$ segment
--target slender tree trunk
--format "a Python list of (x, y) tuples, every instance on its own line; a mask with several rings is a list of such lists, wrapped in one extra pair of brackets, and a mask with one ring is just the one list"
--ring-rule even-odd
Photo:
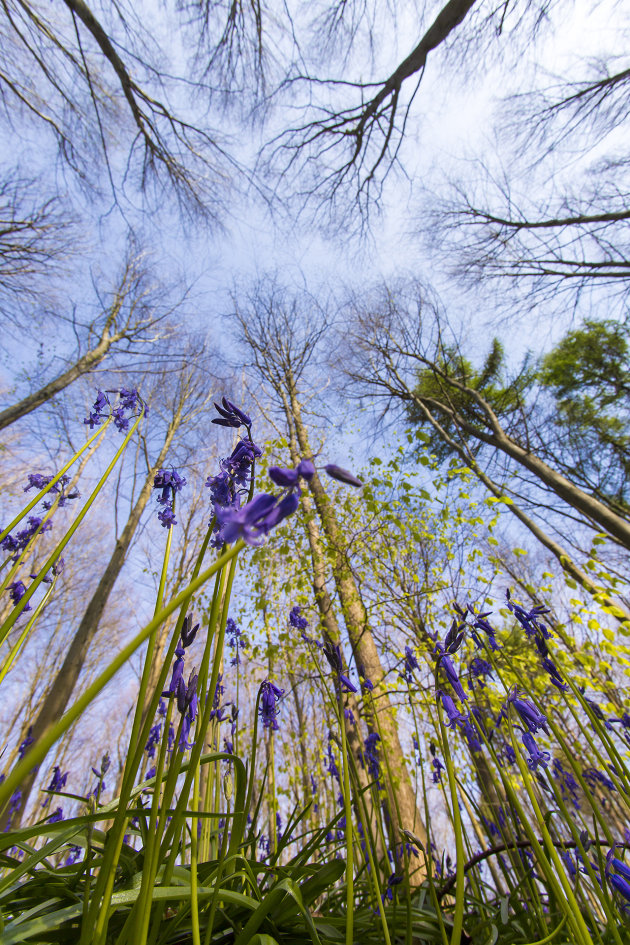
[[(326, 585), (325, 549), (321, 536), (311, 498), (307, 493), (303, 493), (301, 499), (307, 536), (311, 553), (313, 573), (313, 587), (315, 599), (325, 640), (333, 645), (341, 644), (341, 634), (334, 607)], [(356, 720), (355, 726), (344, 715), (343, 722), (345, 729), (347, 747), (353, 760), (353, 767), (357, 774), (358, 786), (361, 792), (371, 835), (375, 842), (375, 857), (378, 862), (384, 860), (386, 853), (381, 838), (382, 834), (377, 811), (374, 805), (372, 795), (368, 788), (370, 781), (365, 766), (360, 725), (363, 713), (357, 700), (351, 692), (345, 695), (345, 704)], [(287, 405), (287, 419), (292, 460), (295, 466), (299, 461), (299, 452), (294, 425)], [(357, 819), (363, 821), (363, 813), (356, 807)], [(337, 698), (339, 696), (337, 679), (335, 681)]]
[(601, 526), (601, 529), (630, 551), (630, 523), (616, 514), (602, 502), (585, 492), (534, 454), (524, 448), (504, 431), (491, 407), (478, 392), (456, 383), (457, 388), (470, 395), (477, 401), (486, 414), (491, 432), (480, 430), (468, 421), (456, 410), (429, 398), (425, 400), (412, 395), (414, 402), (418, 406), (435, 407), (448, 413), (464, 433), (487, 445), (499, 450), (527, 469), (564, 501), (589, 520)]
[(4, 429), (23, 417), (27, 415), (51, 399), (71, 384), (81, 376), (94, 370), (104, 359), (115, 342), (121, 337), (117, 334), (111, 335), (106, 328), (98, 344), (75, 362), (70, 368), (36, 391), (30, 394), (12, 406), (0, 412), (0, 430)]
[[(565, 573), (591, 595), (599, 604), (610, 609), (614, 617), (620, 622), (630, 621), (630, 612), (621, 601), (615, 600), (601, 587), (596, 584), (572, 559), (566, 550), (548, 534), (512, 500), (507, 505), (508, 510), (524, 525), (538, 541), (554, 555)], [(439, 435), (460, 457), (465, 464), (485, 486), (491, 494), (498, 498), (505, 498), (504, 492), (479, 466), (474, 457), (452, 438), (424, 404), (419, 401), (418, 405), (428, 421)]]
[[(391, 778), (386, 778), (388, 797), (388, 812), (392, 834), (400, 839), (400, 829), (408, 829), (417, 835), (426, 846), (426, 831), (417, 807), (415, 792), (406, 765), (400, 741), (395, 713), (384, 685), (384, 673), (377, 648), (368, 623), (367, 615), (353, 574), (344, 554), (345, 543), (341, 528), (316, 472), (309, 485), (328, 545), (334, 551), (333, 574), (351, 644), (357, 663), (365, 677), (370, 680), (374, 688), (371, 694), (365, 693), (374, 709), (374, 730), (379, 733), (382, 741), (381, 754), (384, 761), (386, 755)], [(303, 456), (311, 456), (312, 452), (305, 427), (301, 419), (300, 405), (289, 378), (290, 407), (300, 451)], [(412, 877), (417, 882), (422, 882), (422, 870), (417, 870)]]
[[(45, 699), (33, 726), (32, 737), (35, 743), (40, 740), (65, 711), (84, 665), (90, 645), (96, 634), (109, 597), (122, 568), (128, 551), (144, 510), (151, 496), (154, 476), (164, 463), (181, 419), (181, 412), (178, 412), (169, 426), (165, 440), (157, 460), (151, 469), (125, 526), (115, 546), (114, 550), (71, 643), (68, 647), (68, 653)], [(21, 787), (22, 796), (20, 806), (13, 815), (11, 826), (16, 827), (20, 822), (39, 770), (34, 768), (23, 781)], [(0, 822), (0, 828), (6, 829), (7, 808), (3, 813)]]

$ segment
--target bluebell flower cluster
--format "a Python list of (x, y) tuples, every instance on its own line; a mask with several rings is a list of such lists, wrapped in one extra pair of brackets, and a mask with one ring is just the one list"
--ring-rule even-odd
[[(47, 788), (47, 791), (52, 792), (61, 792), (66, 785), (68, 776), (68, 771), (62, 774), (60, 766), (54, 766), (51, 780)], [(42, 804), (42, 807), (47, 808), (51, 803), (52, 793), (47, 795)]]
[(177, 493), (181, 491), (186, 484), (186, 479), (180, 475), (173, 467), (172, 470), (160, 469), (154, 478), (154, 489), (161, 491), (156, 502), (162, 507), (158, 515), (158, 519), (163, 527), (170, 527), (177, 524), (174, 514), (174, 500)]
[(380, 777), (380, 759), (378, 745), (381, 739), (377, 732), (370, 732), (364, 741), (362, 756), (363, 764), (367, 763), (367, 768), (368, 772), (375, 781), (380, 790), (383, 786)]
[(21, 530), (14, 535), (8, 534), (0, 543), (3, 550), (7, 553), (12, 555), (14, 562), (18, 560), (20, 555), (26, 548), (35, 535), (44, 533), (52, 528), (52, 522), (49, 520), (44, 521), (40, 516), (29, 516), (26, 527)]
[[(183, 718), (179, 743), (180, 750), (190, 747), (187, 741), (191, 726), (197, 714), (197, 676), (193, 670), (189, 676), (188, 682), (184, 682), (184, 659), (186, 649), (192, 645), (199, 629), (198, 623), (193, 626), (193, 614), (188, 614), (184, 619), (180, 633), (180, 639), (175, 650), (176, 659), (173, 668), (170, 683), (168, 689), (161, 693), (163, 697), (168, 698), (172, 696), (176, 697), (178, 710)], [(169, 749), (172, 747), (169, 732)]]
[(230, 665), (235, 666), (240, 665), (240, 655), (241, 651), (247, 649), (248, 643), (241, 630), (232, 618), (228, 618), (226, 625), (226, 634), (228, 646), (235, 652), (230, 661)]
[[(17, 606), (25, 595), (27, 590), (23, 580), (19, 580), (7, 586), (7, 591), (10, 595), (11, 600), (14, 605)], [(32, 609), (29, 603), (26, 603), (22, 612), (25, 613)]]
[(289, 622), (292, 627), (301, 631), (306, 630), (308, 626), (308, 620), (301, 615), (301, 608), (299, 605), (295, 605), (291, 610), (289, 614)]
[(580, 809), (579, 794), (579, 786), (572, 772), (563, 766), (562, 762), (558, 758), (554, 758), (551, 767), (551, 771), (552, 775), (557, 782), (562, 796), (566, 803), (570, 801), (576, 811)]
[[(148, 411), (141, 398), (137, 389), (120, 388), (119, 390), (112, 390), (105, 392), (99, 389), (94, 403), (87, 418), (83, 422), (92, 429), (99, 426), (103, 420), (111, 415), (115, 426), (122, 433), (128, 432), (131, 416), (137, 416), (144, 405), (146, 415)], [(113, 407), (107, 394), (113, 394), (117, 397)]]
[(242, 497), (248, 493), (256, 459), (262, 455), (262, 450), (249, 438), (239, 440), (229, 457), (220, 462), (220, 472), (216, 475), (208, 478), (205, 485), (210, 489), (215, 518), (212, 545), (218, 547), (225, 543), (222, 515), (230, 511), (236, 511), (240, 509)]
[(310, 636), (306, 632), (308, 625), (308, 620), (301, 615), (301, 608), (299, 605), (295, 605), (291, 610), (289, 614), (289, 622), (292, 627), (300, 631), (301, 638), (308, 644), (321, 649), (323, 645), (322, 642)]
[(278, 704), (284, 694), (284, 691), (267, 680), (261, 684), (259, 712), (264, 728), (271, 729), (273, 732), (279, 728), (277, 720), (278, 708)]
[(432, 777), (432, 781), (435, 785), (441, 781), (442, 772), (445, 770), (445, 767), (437, 755), (437, 750), (435, 745), (432, 741), (429, 746), (432, 759), (431, 763), (433, 768)]
[[(48, 495), (52, 494), (59, 495), (58, 506), (63, 508), (68, 502), (81, 496), (79, 491), (75, 490), (70, 493), (66, 493), (66, 488), (70, 482), (70, 477), (64, 474), (59, 479), (49, 490)], [(39, 473), (30, 473), (28, 476), (28, 482), (23, 491), (28, 492), (31, 488), (35, 488), (40, 491), (50, 484), (55, 477), (52, 475), (46, 475)], [(49, 510), (52, 507), (53, 501), (46, 501), (42, 504), (45, 510)]]
[(413, 671), (419, 669), (419, 665), (412, 649), (407, 644), (405, 647), (405, 655), (403, 669), (400, 675), (404, 679), (410, 684), (413, 682)]
[(491, 663), (481, 657), (477, 656), (471, 660), (468, 666), (469, 675), (468, 680), (468, 684), (472, 692), (476, 684), (481, 691), (486, 687), (486, 677), (491, 676), (493, 671)]
[(176, 696), (177, 704), (177, 708), (182, 718), (179, 741), (178, 746), (181, 752), (192, 747), (193, 743), (189, 743), (188, 740), (192, 724), (196, 720), (198, 709), (198, 701), (197, 690), (198, 676), (193, 669), (186, 684), (181, 676), (178, 681)]
[(539, 654), (542, 668), (546, 671), (552, 684), (561, 691), (565, 692), (569, 689), (551, 658), (548, 647), (547, 642), (552, 636), (548, 628), (540, 618), (551, 611), (539, 604), (529, 611), (512, 601), (510, 590), (506, 590), (506, 600), (508, 608), (512, 612), (527, 635), (534, 643)]

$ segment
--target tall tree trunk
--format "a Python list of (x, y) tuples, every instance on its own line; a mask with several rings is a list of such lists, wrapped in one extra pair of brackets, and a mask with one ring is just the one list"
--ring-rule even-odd
[[(326, 585), (325, 549), (309, 493), (303, 493), (301, 499), (308, 542), (311, 554), (313, 573), (313, 589), (323, 634), (325, 641), (334, 645), (341, 644), (341, 634), (334, 607)], [(356, 721), (354, 726), (344, 714), (343, 721), (348, 749), (353, 761), (353, 767), (357, 775), (358, 787), (363, 799), (362, 803), (368, 823), (369, 829), (375, 845), (374, 851), (377, 862), (385, 861), (386, 853), (382, 841), (382, 833), (377, 812), (369, 786), (370, 780), (366, 771), (361, 730), (363, 712), (352, 692), (345, 695), (344, 704), (349, 709)], [(292, 461), (297, 466), (300, 456), (295, 426), (287, 403), (286, 408), (286, 417), (289, 430), (289, 442)], [(358, 820), (362, 822), (364, 818), (363, 812), (355, 805)], [(339, 684), (335, 681), (337, 699), (339, 697)]]
[[(333, 552), (333, 575), (355, 659), (365, 678), (370, 680), (374, 688), (372, 694), (364, 693), (373, 708), (373, 728), (381, 737), (381, 758), (386, 757), (391, 778), (385, 777), (388, 799), (387, 807), (392, 835), (400, 840), (400, 829), (407, 829), (416, 834), (426, 847), (426, 831), (417, 807), (415, 793), (406, 765), (399, 736), (395, 712), (384, 685), (384, 673), (377, 648), (368, 623), (367, 614), (352, 571), (344, 554), (345, 541), (340, 525), (316, 472), (309, 484), (319, 519), (329, 547)], [(301, 407), (290, 377), (288, 391), (292, 416), (299, 448), (303, 456), (313, 456), (306, 429), (301, 418)], [(422, 882), (422, 869), (413, 874), (417, 882)]]
[(590, 521), (598, 524), (601, 529), (630, 551), (630, 522), (616, 514), (602, 502), (585, 492), (535, 454), (530, 452), (505, 432), (489, 403), (475, 390), (449, 378), (449, 383), (463, 393), (472, 397), (485, 413), (489, 430), (480, 430), (453, 407), (430, 398), (420, 398), (413, 393), (411, 397), (417, 406), (425, 405), (429, 409), (436, 408), (450, 416), (462, 432), (489, 446), (494, 447), (530, 471), (556, 495)]
[[(122, 568), (128, 551), (144, 510), (150, 498), (155, 474), (163, 465), (181, 420), (181, 410), (179, 410), (169, 425), (163, 445), (157, 460), (149, 472), (141, 491), (124, 528), (116, 543), (114, 550), (71, 643), (68, 647), (68, 653), (45, 699), (33, 726), (32, 735), (34, 743), (40, 740), (65, 711), (84, 665), (90, 645), (96, 634), (109, 597)], [(11, 826), (16, 827), (20, 822), (38, 773), (38, 769), (33, 769), (22, 782), (20, 806), (12, 816)], [(0, 829), (6, 829), (8, 808), (6, 808), (0, 820)]]
[[(507, 505), (508, 510), (524, 525), (538, 541), (554, 555), (565, 573), (585, 590), (601, 605), (609, 609), (614, 617), (622, 623), (630, 620), (630, 612), (622, 602), (613, 598), (573, 561), (567, 550), (550, 536), (512, 500)], [(495, 498), (505, 498), (505, 492), (480, 468), (473, 455), (451, 437), (422, 401), (417, 403), (427, 420), (448, 446), (456, 452), (465, 464), (477, 477)]]

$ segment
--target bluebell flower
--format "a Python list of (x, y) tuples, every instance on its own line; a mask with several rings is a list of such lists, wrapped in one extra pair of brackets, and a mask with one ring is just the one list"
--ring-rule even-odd
[(518, 695), (518, 691), (515, 686), (513, 691), (508, 696), (508, 702), (513, 705), (529, 732), (535, 734), (540, 728), (549, 736), (546, 722), (546, 718), (536, 707), (530, 700), (521, 699)]
[(199, 629), (199, 622), (193, 626), (193, 614), (188, 614), (183, 621), (180, 633), (181, 641), (181, 645), (185, 650), (192, 645)]
[(9, 801), (9, 806), (7, 816), (7, 822), (5, 828), (5, 832), (9, 831), (14, 816), (20, 809), (22, 801), (22, 791), (18, 788), (11, 797)]
[(308, 620), (301, 615), (301, 608), (299, 605), (295, 605), (291, 610), (289, 616), (289, 621), (290, 625), (299, 630), (305, 630), (308, 626)]
[(579, 793), (579, 785), (573, 776), (572, 772), (565, 768), (559, 758), (554, 758), (551, 767), (551, 772), (558, 783), (560, 792), (565, 800), (570, 799), (576, 810), (580, 810)]
[(465, 738), (471, 752), (477, 753), (482, 751), (482, 745), (477, 731), (474, 725), (468, 719), (461, 727), (461, 730)]
[(162, 696), (167, 697), (177, 692), (178, 684), (183, 675), (184, 667), (184, 659), (185, 651), (183, 646), (179, 645), (175, 650), (176, 660), (173, 667), (171, 679), (168, 689), (163, 692)]
[(109, 403), (108, 399), (103, 391), (99, 389), (97, 392), (97, 397), (88, 416), (84, 421), (84, 424), (87, 424), (92, 429), (100, 424), (104, 418), (105, 413), (109, 407)]
[(226, 397), (222, 397), (222, 405), (214, 403), (215, 408), (219, 414), (219, 418), (213, 418), (212, 422), (218, 425), (234, 428), (237, 428), (243, 425), (248, 428), (251, 427), (251, 418)]
[[(61, 792), (66, 785), (68, 776), (68, 771), (61, 775), (61, 770), (59, 766), (54, 766), (51, 780), (47, 790), (51, 792)], [(50, 794), (43, 800), (42, 807), (47, 808), (50, 804), (52, 795)]]
[(344, 663), (340, 645), (327, 640), (323, 646), (323, 651), (331, 668), (336, 675), (342, 691), (356, 693), (358, 689), (344, 673)]
[(48, 817), (48, 822), (53, 823), (58, 822), (64, 820), (63, 807), (57, 807), (53, 813)]
[(481, 630), (485, 633), (488, 639), (488, 644), (493, 651), (501, 648), (496, 639), (496, 632), (490, 623), (488, 622), (487, 617), (491, 615), (491, 611), (487, 613), (481, 613), (477, 615), (472, 615), (474, 618), (471, 631), (471, 634), (477, 645), (481, 647), (482, 643), (476, 631)]
[(393, 893), (394, 887), (402, 883), (403, 877), (392, 873), (388, 878), (385, 890), (381, 896), (383, 903), (387, 900), (389, 901), (393, 901)]
[(29, 747), (33, 744), (34, 740), (32, 736), (32, 724), (28, 729), (25, 737), (21, 743), (18, 749), (18, 758), (23, 759)]
[(222, 540), (225, 544), (230, 544), (242, 538), (247, 544), (254, 546), (262, 544), (267, 534), (285, 518), (296, 511), (299, 501), (295, 494), (290, 494), (279, 500), (275, 496), (263, 493), (257, 496), (241, 508), (215, 506), (215, 514), (220, 527)]
[(466, 622), (460, 623), (458, 624), (454, 619), (444, 641), (444, 650), (448, 653), (455, 653), (460, 647), (465, 637), (465, 630), (467, 626)]
[[(626, 903), (630, 903), (630, 871), (623, 862), (614, 857), (614, 846), (607, 854), (605, 871), (606, 877), (613, 888), (621, 897), (624, 901), (623, 911), (627, 914), (629, 909)], [(612, 872), (613, 867), (616, 872)]]
[(528, 753), (527, 764), (530, 769), (535, 770), (540, 766), (546, 768), (550, 758), (550, 753), (547, 751), (540, 751), (531, 732), (527, 731), (522, 734), (523, 744)]
[(297, 487), (299, 479), (299, 474), (297, 469), (282, 468), (277, 466), (273, 466), (268, 469), (268, 474), (271, 480), (278, 486), (286, 488), (293, 488)]
[(370, 732), (364, 742), (363, 756), (367, 762), (367, 770), (376, 782), (380, 789), (382, 786), (380, 779), (380, 759), (378, 749), (378, 743), (381, 739), (377, 732)]
[(438, 690), (436, 694), (437, 699), (441, 702), (449, 720), (446, 724), (447, 727), (461, 726), (467, 721), (468, 717), (460, 712), (457, 708), (452, 698), (442, 690)]
[(283, 690), (266, 680), (261, 684), (261, 692), (259, 713), (264, 727), (273, 730), (278, 730), (279, 727), (277, 721), (278, 703), (284, 694)]
[(435, 745), (432, 741), (430, 744), (430, 751), (432, 758), (432, 766), (434, 769), (432, 773), (432, 780), (434, 784), (440, 783), (442, 773), (445, 769), (445, 767), (437, 756), (437, 750)]
[(148, 739), (144, 749), (151, 760), (155, 755), (156, 746), (158, 745), (161, 737), (161, 723), (157, 722), (150, 730)]
[(328, 763), (326, 769), (338, 782), (340, 778), (338, 769), (332, 746), (332, 732), (329, 732), (328, 737), (327, 753)]
[(324, 468), (328, 476), (342, 483), (352, 485), (358, 488), (363, 487), (363, 482), (347, 470), (333, 464), (327, 464)]
[(413, 670), (419, 669), (419, 664), (411, 648), (406, 645), (405, 648), (405, 654), (404, 667), (401, 676), (410, 684), (413, 680)]
[(72, 845), (69, 850), (69, 853), (64, 862), (64, 866), (68, 866), (72, 865), (78, 860), (82, 857), (83, 851), (83, 847), (76, 845)]
[(490, 662), (480, 657), (476, 657), (468, 664), (469, 676), (469, 685), (471, 689), (474, 689), (473, 679), (477, 680), (477, 684), (481, 690), (486, 687), (485, 678), (487, 676), (492, 675), (492, 666)]
[(226, 633), (228, 645), (231, 649), (235, 650), (235, 654), (230, 661), (232, 666), (238, 666), (240, 663), (240, 651), (247, 648), (247, 642), (243, 636), (241, 630), (232, 618), (228, 618), (226, 625)]
[(439, 663), (453, 689), (460, 701), (466, 701), (468, 697), (467, 696), (460, 681), (456, 670), (449, 656), (440, 654)]
[(296, 468), (299, 475), (307, 481), (311, 480), (315, 473), (315, 466), (312, 459), (306, 458), (301, 459)]
[(560, 848), (559, 854), (564, 863), (565, 867), (570, 878), (573, 879), (577, 876), (577, 870), (574, 857), (571, 855), (570, 851), (564, 848)]
[(177, 524), (177, 521), (171, 506), (168, 506), (161, 509), (158, 513), (158, 519), (163, 527), (169, 528)]
[(505, 742), (502, 750), (503, 754), (509, 766), (513, 766), (516, 762), (516, 754), (511, 743)]
[[(26, 593), (26, 587), (23, 581), (19, 580), (7, 586), (7, 590), (9, 593), (13, 604), (17, 606)], [(32, 609), (28, 602), (24, 607), (22, 612), (24, 613)]]

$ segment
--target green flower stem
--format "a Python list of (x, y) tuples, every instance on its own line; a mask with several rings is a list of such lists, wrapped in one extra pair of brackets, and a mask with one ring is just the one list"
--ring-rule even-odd
[[(210, 945), (212, 937), (215, 916), (219, 902), (219, 895), (221, 887), (221, 883), (226, 855), (228, 837), (227, 820), (223, 831), (218, 860), (218, 865), (214, 881), (214, 893), (211, 902), (208, 920), (206, 926), (206, 932), (204, 938), (204, 945)], [(228, 804), (228, 814), (229, 812), (229, 802)]]
[(553, 721), (547, 720), (551, 730), (558, 741), (569, 764), (585, 795), (588, 799), (593, 812), (603, 831), (610, 846), (614, 843), (610, 827), (600, 812), (599, 805), (593, 795), (589, 786), (586, 784), (579, 766), (575, 760), (571, 749), (564, 738), (560, 729)]
[(2, 643), (12, 628), (15, 622), (42, 582), (47, 573), (57, 561), (65, 548), (76, 532), (107, 480), (136, 430), (144, 415), (144, 406), (140, 414), (111, 461), (89, 498), (64, 536), (43, 566), (36, 578), (0, 628), (0, 644)]
[(343, 695), (339, 686), (338, 701), (338, 715), (341, 737), (341, 747), (343, 780), (344, 809), (346, 824), (345, 834), (346, 839), (346, 945), (353, 945), (354, 891), (354, 871), (353, 850), (354, 844), (352, 826), (353, 820), (346, 732), (345, 725), (345, 713)]
[(57, 497), (52, 504), (50, 509), (46, 510), (39, 525), (35, 531), (27, 544), (13, 564), (8, 573), (0, 584), (0, 595), (2, 595), (13, 581), (17, 575), (20, 569), (27, 559), (35, 544), (37, 539), (42, 533), (45, 525), (52, 517), (57, 508), (60, 496)]
[[(143, 713), (144, 704), (157, 641), (158, 627), (149, 638), (137, 700), (129, 746), (128, 754), (135, 749)], [(173, 535), (173, 525), (168, 526), (159, 586), (154, 611), (154, 617), (162, 607)], [(172, 498), (172, 510), (175, 511), (175, 496)]]
[[(199, 586), (197, 580), (214, 526), (214, 519), (212, 519), (195, 564), (189, 586), (174, 600), (179, 601), (180, 611), (173, 636), (158, 679), (155, 693), (150, 703), (144, 723), (142, 723), (139, 707), (137, 705), (130, 741), (130, 747), (134, 741), (134, 730), (142, 726), (140, 733), (136, 740), (135, 754), (130, 751), (127, 756), (119, 806), (114, 826), (110, 834), (110, 844), (106, 849), (101, 870), (95, 892), (93, 908), (97, 908), (102, 894), (102, 902), (98, 921), (95, 926), (98, 933), (104, 935), (109, 903), (113, 889), (115, 870), (122, 847), (127, 818), (125, 812), (137, 771), (141, 763), (142, 751), (166, 680), (177, 643), (179, 633), (191, 598)], [(94, 939), (95, 945), (100, 941), (96, 932)], [(95, 914), (92, 913), (90, 917), (94, 926)], [(212, 575), (208, 571), (206, 579)], [(171, 609), (163, 619), (170, 615)]]
[(4, 807), (27, 773), (35, 766), (39, 766), (50, 749), (73, 723), (78, 719), (104, 688), (157, 627), (185, 601), (228, 563), (238, 555), (246, 544), (240, 539), (185, 588), (148, 623), (136, 635), (118, 654), (109, 665), (87, 688), (72, 706), (31, 749), (9, 775), (0, 787), (0, 810)]
[(111, 421), (111, 415), (104, 425), (98, 429), (61, 469), (51, 481), (48, 485), (43, 488), (11, 522), (4, 530), (0, 532), (0, 543), (57, 483), (61, 478), (100, 435), (102, 435)]
[[(198, 820), (194, 815), (191, 819), (191, 861), (190, 865), (191, 887), (191, 904), (192, 938), (193, 945), (201, 945), (199, 922), (198, 885), (197, 867), (198, 863), (198, 839), (197, 830)], [(199, 782), (200, 768), (196, 765), (194, 774), (193, 789), (193, 799), (192, 808), (197, 812), (199, 804)], [(227, 822), (223, 832), (228, 833)]]
[[(144, 861), (146, 865), (143, 871), (141, 890), (134, 908), (136, 929), (133, 941), (139, 943), (145, 943), (151, 914), (151, 893), (164, 852), (160, 842), (164, 832), (177, 784), (183, 758), (183, 752), (177, 750), (183, 726), (183, 716), (180, 716), (175, 735), (174, 743), (166, 777), (161, 794), (153, 797), (152, 808), (153, 835), (148, 840)], [(173, 707), (174, 697), (169, 698), (169, 708)], [(154, 815), (154, 811), (157, 816), (157, 825)], [(169, 733), (165, 732), (166, 739)]]
[[(195, 743), (191, 750), (190, 763), (171, 822), (166, 832), (162, 845), (164, 855), (172, 843), (175, 831), (186, 805), (185, 801), (189, 796), (195, 767), (198, 763), (203, 749), (203, 742), (208, 725), (213, 702), (212, 695), (216, 688), (225, 632), (225, 626), (227, 619), (227, 607), (235, 574), (236, 555), (232, 554), (228, 560), (233, 560), (227, 576), (227, 584), (225, 592), (225, 603), (215, 650), (215, 655), (208, 695), (202, 716), (198, 716)], [(206, 657), (209, 653), (210, 641), (205, 648), (204, 659), (198, 678), (202, 680), (202, 670), (207, 671), (208, 663)], [(233, 829), (230, 849), (238, 842), (237, 831)], [(240, 542), (232, 547), (236, 548), (244, 543)], [(220, 593), (217, 600), (220, 600), (222, 595)], [(201, 692), (206, 691), (204, 687)]]
[[(561, 811), (564, 822), (568, 826), (574, 841), (582, 858), (582, 862), (586, 870), (595, 890), (597, 890), (599, 885), (595, 874), (581, 840), (579, 832), (565, 804), (560, 791), (553, 778), (548, 775), (548, 780), (553, 791), (556, 802)], [(618, 917), (612, 914), (609, 902), (602, 889), (602, 897), (597, 897), (599, 905), (602, 907), (608, 921), (608, 928), (618, 945), (623, 945), (617, 929)], [(597, 925), (593, 921), (593, 926), (597, 931)]]
[(457, 792), (456, 778), (445, 726), (442, 717), (438, 715), (443, 751), (451, 798), (452, 817), (456, 848), (456, 877), (455, 908), (450, 945), (460, 945), (463, 926), (465, 883), (464, 867), (465, 863), (465, 857), (462, 836), (462, 829), (461, 816)]
[[(593, 945), (592, 938), (581, 914), (577, 900), (567, 879), (565, 870), (557, 852), (531, 784), (531, 778), (515, 739), (511, 722), (508, 718), (510, 735), (517, 762), (530, 803), (539, 826), (549, 859), (553, 864), (553, 869), (532, 831), (526, 814), (521, 808), (519, 812), (525, 831), (532, 842), (532, 849), (538, 853), (537, 859), (546, 875), (547, 882), (553, 887), (558, 900), (562, 905), (576, 936), (575, 941), (587, 945)], [(510, 784), (509, 787), (512, 803), (521, 807)]]
[[(608, 759), (604, 758), (596, 747), (589, 733), (585, 730), (578, 717), (574, 706), (567, 699), (566, 702), (574, 718), (580, 727), (594, 753), (602, 765), (606, 766), (609, 760), (614, 760), (621, 773), (616, 774), (611, 771), (611, 777), (621, 797), (627, 797), (630, 786), (626, 761), (622, 758), (612, 740), (599, 719), (591, 709), (582, 695), (569, 677), (569, 684), (574, 695), (587, 715), (605, 748), (608, 754)], [(626, 781), (624, 786), (620, 785), (620, 780)]]
[(53, 592), (56, 581), (56, 577), (48, 590), (36, 607), (30, 619), (23, 629), (17, 641), (14, 643), (4, 661), (0, 670), (0, 685), (11, 668), (15, 659), (34, 624), (39, 617)]

